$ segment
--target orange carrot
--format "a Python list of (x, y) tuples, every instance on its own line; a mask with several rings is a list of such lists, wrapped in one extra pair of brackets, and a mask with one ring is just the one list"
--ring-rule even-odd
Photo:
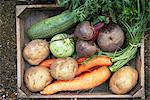
[(108, 66), (112, 65), (111, 58), (110, 58), (106, 56), (100, 56), (96, 57), (91, 60), (90, 60), (85, 64), (83, 64), (79, 66), (77, 71), (76, 74), (77, 75), (81, 74), (83, 72), (87, 71), (91, 68), (97, 66)]
[(39, 64), (41, 65), (39, 66), (47, 67), (48, 69), (51, 65), (53, 63), (57, 60), (53, 58), (54, 59), (49, 59), (45, 60)]
[(78, 64), (79, 64), (86, 60), (87, 58), (86, 57), (82, 57), (82, 58), (77, 59)]
[(81, 90), (93, 88), (103, 83), (110, 77), (111, 73), (108, 67), (101, 67), (99, 68), (94, 70), (90, 72), (82, 74), (78, 76), (72, 80), (62, 80), (56, 81), (53, 83), (44, 88), (44, 90), (39, 93), (44, 94), (53, 94), (60, 91), (68, 91)]

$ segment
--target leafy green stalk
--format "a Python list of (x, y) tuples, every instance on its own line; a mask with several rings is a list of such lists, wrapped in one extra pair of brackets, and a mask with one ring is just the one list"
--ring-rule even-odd
[(102, 6), (99, 2), (99, 0), (86, 0), (84, 4), (77, 8), (78, 9), (73, 10), (73, 14), (77, 17), (75, 18), (78, 19), (81, 21), (85, 20), (88, 16), (92, 16), (99, 11)]
[(127, 34), (130, 35), (129, 42), (128, 47), (129, 45), (129, 48), (119, 56), (112, 59), (113, 62), (115, 62), (110, 68), (111, 71), (114, 72), (116, 71), (132, 59), (136, 56), (136, 53), (138, 49), (139, 45), (139, 44), (141, 40), (144, 35), (144, 30), (145, 32), (147, 18), (144, 18), (147, 16), (144, 16), (144, 17), (140, 15), (141, 18), (142, 19), (137, 22), (133, 24), (131, 25), (133, 26), (128, 25), (127, 22), (123, 22), (125, 26), (127, 29)]
[(75, 17), (75, 20), (83, 21), (84, 20), (90, 16), (92, 16), (99, 12), (100, 8), (101, 9), (103, 5), (104, 4), (100, 3), (100, 0), (57, 0), (59, 5), (62, 7), (64, 7), (69, 8), (72, 13)]
[[(112, 58), (112, 62), (114, 63), (110, 68), (111, 71), (114, 72), (116, 71), (123, 66), (128, 62), (135, 57), (139, 46), (140, 46), (140, 42), (142, 38), (144, 35), (144, 33), (146, 26), (147, 23), (150, 18), (150, 3), (145, 3), (146, 0), (144, 0), (144, 2), (140, 0), (82, 0), (84, 1), (80, 0), (61, 0), (65, 2), (64, 4), (72, 6), (70, 7), (71, 11), (74, 16), (75, 20), (80, 21), (82, 21), (89, 17), (89, 16), (92, 17), (99, 13), (103, 16), (109, 16), (112, 18), (113, 22), (117, 23), (122, 26), (126, 35), (128, 43), (126, 47), (122, 50), (111, 53), (102, 51), (99, 52), (87, 59), (83, 64), (87, 62), (88, 60), (92, 59), (97, 56), (102, 55), (106, 55)], [(79, 1), (83, 1), (81, 2), (79, 4)]]
[(137, 0), (138, 11), (138, 15), (140, 18), (140, 0)]
[(84, 4), (85, 0), (57, 0), (58, 5), (62, 7), (68, 8), (72, 10), (75, 9)]
[[(132, 59), (137, 56), (136, 55), (137, 51), (140, 46), (140, 43), (146, 29), (146, 25), (148, 21), (150, 14), (146, 13), (141, 13), (141, 9), (140, 7), (141, 5), (140, 0), (134, 1), (128, 1), (130, 0), (123, 1), (119, 0), (114, 3), (110, 2), (113, 6), (114, 4), (114, 8), (111, 9), (117, 9), (112, 16), (113, 17), (117, 20), (115, 21), (120, 24), (124, 29), (124, 31), (126, 34), (128, 42), (127, 47), (122, 50), (111, 53), (107, 52), (101, 51), (97, 54), (93, 57), (101, 55), (106, 55), (112, 58), (113, 65), (109, 67), (112, 73), (116, 71), (126, 64)], [(119, 5), (116, 4), (116, 2), (119, 2)], [(122, 7), (119, 6), (122, 5)], [(110, 1), (112, 0), (107, 0)]]

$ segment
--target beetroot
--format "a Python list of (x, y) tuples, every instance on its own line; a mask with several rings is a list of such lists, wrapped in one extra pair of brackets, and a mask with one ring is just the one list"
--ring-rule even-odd
[(91, 25), (89, 21), (83, 21), (83, 22), (78, 24), (74, 32), (74, 36), (80, 38), (78, 39), (86, 40), (90, 40), (95, 41), (99, 32), (100, 29), (103, 28), (104, 24), (104, 22), (100, 22), (97, 24), (93, 26), (94, 25)]
[(85, 21), (83, 22), (78, 24), (74, 32), (74, 35), (79, 38), (83, 40), (88, 40), (92, 39), (94, 33), (93, 32), (93, 28), (90, 23), (91, 22)]
[(119, 49), (123, 44), (125, 39), (124, 33), (123, 32), (119, 25), (113, 24), (111, 26), (107, 27), (108, 28), (104, 30), (99, 32), (99, 35), (97, 39), (97, 42), (99, 46), (102, 50), (112, 52)]
[(97, 48), (94, 42), (93, 41), (89, 41), (77, 40), (76, 44), (76, 48), (77, 56), (80, 57), (88, 57), (94, 54), (97, 50)]

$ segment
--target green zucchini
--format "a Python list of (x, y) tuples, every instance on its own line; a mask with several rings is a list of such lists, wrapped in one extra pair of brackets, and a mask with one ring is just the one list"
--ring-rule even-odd
[(40, 21), (32, 25), (31, 26), (27, 31), (27, 33), (30, 39), (46, 38), (50, 38), (55, 35), (68, 29), (72, 27), (72, 24), (73, 26), (76, 22), (72, 13), (73, 12), (66, 11), (62, 13), (53, 17)]

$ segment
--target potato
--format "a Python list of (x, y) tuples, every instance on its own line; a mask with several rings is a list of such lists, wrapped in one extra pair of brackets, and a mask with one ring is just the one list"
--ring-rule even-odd
[(25, 71), (24, 79), (26, 86), (29, 90), (33, 92), (37, 92), (43, 90), (45, 86), (46, 86), (52, 82), (52, 78), (50, 72), (50, 70), (48, 68), (37, 66), (33, 67), (31, 67)]
[(130, 66), (126, 66), (120, 69), (116, 72), (114, 73), (110, 80), (109, 85), (109, 86), (113, 93), (118, 94), (124, 94), (128, 92), (136, 85), (138, 78), (138, 73), (135, 69)]
[(74, 78), (76, 73), (77, 67), (78, 69), (78, 65), (77, 62), (72, 58), (68, 57), (66, 58), (61, 58), (57, 59), (53, 64), (52, 62), (51, 69), (51, 74), (53, 78), (60, 80), (70, 80)]
[(37, 65), (46, 58), (47, 58), (48, 54), (49, 56), (49, 51), (48, 42), (44, 40), (38, 39), (37, 40), (33, 40), (27, 44), (23, 51), (23, 54), (24, 58), (29, 64), (33, 65)]

